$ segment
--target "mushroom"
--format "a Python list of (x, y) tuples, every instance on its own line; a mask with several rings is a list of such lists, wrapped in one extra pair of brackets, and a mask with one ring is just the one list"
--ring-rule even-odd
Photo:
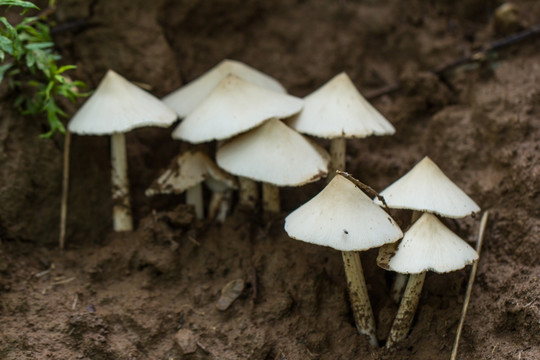
[(477, 260), (479, 256), (474, 249), (440, 222), (434, 214), (424, 213), (408, 230), (394, 252), (381, 249), (377, 262), (379, 266), (385, 269), (407, 274), (411, 274), (408, 281), (399, 309), (390, 331), (386, 346), (389, 347), (405, 338), (409, 330), (417, 308), (426, 273), (429, 269), (438, 273), (444, 273), (461, 269)]
[(174, 158), (168, 169), (161, 174), (145, 192), (146, 196), (152, 196), (158, 194), (180, 194), (186, 191), (186, 203), (194, 206), (196, 215), (199, 219), (204, 218), (204, 208), (202, 192), (202, 181), (213, 191), (209, 213), (211, 218), (214, 217), (220, 205), (223, 194), (227, 189), (237, 189), (235, 178), (219, 169), (216, 165), (208, 156), (201, 152), (191, 152), (189, 151)]
[(243, 63), (233, 60), (225, 59), (200, 77), (168, 95), (163, 98), (163, 101), (174, 110), (181, 118), (185, 117), (192, 111), (206, 98), (219, 82), (223, 80), (227, 75), (232, 74), (252, 84), (280, 93), (286, 93), (285, 89), (278, 81), (267, 75)]
[(372, 135), (390, 135), (395, 133), (395, 129), (358, 91), (346, 73), (342, 72), (333, 78), (320, 88), (304, 98), (305, 103), (302, 111), (289, 121), (289, 125), (301, 133), (318, 137), (331, 139), (330, 146), (331, 163), (330, 170), (330, 178), (335, 175), (335, 170), (345, 170), (346, 138), (362, 138)]
[(113, 208), (113, 223), (115, 231), (129, 231), (133, 230), (129, 192), (129, 184), (127, 172), (127, 159), (124, 133), (139, 127), (148, 126), (168, 127), (177, 119), (176, 114), (158, 99), (128, 81), (114, 71), (109, 70), (93, 94), (84, 104), (68, 123), (69, 132), (85, 135), (111, 135), (112, 190)]
[[(228, 75), (211, 92), (181, 123), (171, 134), (174, 139), (184, 140), (193, 143), (198, 143), (216, 140), (224, 140), (252, 129), (272, 118), (285, 118), (300, 112), (304, 102), (298, 98), (266, 89), (250, 83), (233, 75)], [(253, 206), (257, 195), (257, 188), (253, 182), (240, 179), (240, 203)]]
[(280, 212), (279, 190), (277, 186), (300, 186), (318, 179), (326, 174), (329, 160), (329, 156), (323, 148), (309, 141), (304, 137), (277, 119), (272, 119), (256, 129), (238, 136), (225, 143), (216, 153), (216, 160), (218, 165), (230, 173), (257, 181), (263, 181), (263, 206), (266, 211), (273, 212)]
[[(443, 216), (453, 218), (461, 218), (475, 213), (480, 210), (479, 206), (444, 174), (441, 170), (430, 158), (426, 156), (408, 172), (399, 179), (382, 191), (380, 194), (385, 200), (388, 207), (402, 209), (409, 209), (413, 210), (412, 223), (421, 215), (421, 212), (430, 212)], [(395, 302), (399, 302), (400, 295), (406, 283), (406, 275), (398, 274), (392, 287), (391, 296)]]
[(362, 251), (396, 241), (404, 235), (398, 226), (391, 217), (350, 181), (341, 175), (336, 175), (320, 193), (285, 218), (285, 230), (291, 238), (319, 245), (328, 246), (341, 251), (343, 259), (351, 303), (357, 329), (360, 334), (368, 335), (371, 346), (378, 346), (375, 328), (375, 322), (368, 295), (358, 251)]

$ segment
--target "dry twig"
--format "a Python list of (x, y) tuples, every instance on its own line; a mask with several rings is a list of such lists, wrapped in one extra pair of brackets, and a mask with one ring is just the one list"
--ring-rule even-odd
[(463, 305), (461, 317), (458, 326), (451, 356), (450, 360), (455, 360), (457, 356), (457, 352), (460, 338), (466, 314), (472, 291), (472, 288), (474, 281), (480, 257), (481, 250), (484, 238), (485, 230), (487, 223), (489, 212), (485, 211), (481, 219), (477, 242), (476, 246), (476, 250), (479, 256), (478, 261), (473, 264), (467, 286), (466, 293)]

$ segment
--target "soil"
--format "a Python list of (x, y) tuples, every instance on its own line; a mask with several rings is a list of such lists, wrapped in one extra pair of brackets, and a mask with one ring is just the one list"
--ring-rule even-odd
[[(370, 347), (366, 339), (357, 335), (349, 305), (340, 252), (292, 240), (283, 231), (283, 217), (322, 189), (324, 181), (282, 191), (283, 212), (274, 218), (237, 208), (224, 224), (194, 220), (192, 209), (182, 204), (183, 196), (144, 197), (144, 191), (177, 153), (192, 146), (170, 140), (171, 129), (140, 129), (127, 134), (129, 166), (136, 230), (128, 233), (112, 233), (108, 139), (100, 137), (73, 136), (67, 241), (65, 252), (57, 249), (61, 179), (62, 136), (47, 140), (37, 138), (44, 129), (44, 119), (26, 119), (11, 109), (9, 94), (2, 93), (0, 132), (0, 359), (9, 359), (419, 359), (444, 359), (450, 356), (470, 268), (447, 274), (428, 273), (411, 333), (404, 342), (392, 349)], [(433, 70), (473, 52), (492, 41), (533, 25), (540, 19), (540, 2), (532, 0), (516, 1), (517, 21), (495, 21), (493, 15), (500, 1), (480, 0), (426, 2), (422, 1), (223, 1), (63, 0), (52, 17), (59, 25), (71, 25), (54, 35), (64, 62), (79, 64), (73, 75), (95, 87), (108, 68), (147, 86), (160, 97), (200, 75), (225, 57), (240, 60), (279, 79), (293, 95), (305, 96), (342, 71), (346, 71), (364, 95), (399, 81), (400, 90), (374, 99), (373, 104), (396, 126), (395, 136), (348, 140), (348, 172), (380, 192), (427, 154), (490, 215), (484, 244), (457, 359), (540, 359), (540, 39), (536, 37), (497, 52), (478, 63), (469, 63), (438, 75)], [(362, 263), (382, 341), (397, 307), (390, 301), (389, 290), (393, 275), (375, 266), (376, 249), (362, 253)], [(479, 217), (444, 221), (456, 233), (473, 244), (478, 233)], [(403, 227), (410, 214), (402, 210), (393, 214)]]

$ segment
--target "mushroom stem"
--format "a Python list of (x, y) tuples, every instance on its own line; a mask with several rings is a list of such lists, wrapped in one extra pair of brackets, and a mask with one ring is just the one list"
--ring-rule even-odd
[(111, 136), (111, 154), (112, 176), (112, 189), (113, 211), (113, 226), (115, 231), (129, 231), (133, 230), (133, 223), (131, 213), (131, 209), (129, 191), (129, 183), (127, 171), (127, 159), (125, 137), (123, 133), (116, 133)]
[(406, 274), (397, 273), (393, 283), (392, 288), (390, 292), (391, 299), (397, 304), (401, 303), (400, 302), (400, 299), (404, 289), (407, 283), (408, 275)]
[(228, 189), (223, 192), (223, 197), (221, 202), (216, 216), (216, 220), (220, 223), (224, 223), (230, 209), (232, 200), (232, 190)]
[(258, 194), (258, 190), (257, 183), (250, 179), (242, 177), (238, 177), (239, 189), (239, 201), (240, 205), (247, 206), (251, 208), (255, 208), (257, 204)]
[(263, 209), (265, 212), (278, 213), (281, 211), (280, 204), (279, 187), (272, 185), (268, 183), (262, 183), (262, 187)]
[[(391, 296), (392, 300), (396, 303), (400, 302), (401, 295), (407, 283), (407, 279), (408, 275), (404, 274), (398, 273), (395, 278), (391, 291)], [(415, 223), (420, 217), (423, 213), (419, 211), (414, 210), (411, 217), (411, 225)]]
[(330, 151), (331, 161), (329, 167), (329, 173), (327, 177), (327, 182), (330, 182), (336, 174), (336, 170), (340, 170), (345, 171), (346, 163), (346, 138), (335, 138), (330, 140)]
[(216, 216), (221, 206), (224, 196), (224, 192), (220, 192), (214, 191), (213, 190), (209, 205), (208, 216), (209, 219), (214, 219)]
[(387, 349), (388, 348), (401, 341), (407, 336), (415, 314), (421, 294), (426, 272), (423, 272), (418, 274), (411, 274), (408, 281), (398, 312), (394, 320), (386, 345)]
[(357, 251), (343, 251), (342, 254), (349, 292), (350, 300), (358, 333), (368, 335), (370, 344), (374, 347), (378, 347), (378, 342), (376, 336), (375, 322), (374, 317), (370, 303), (363, 273), (360, 257)]
[(186, 204), (194, 206), (197, 219), (204, 219), (204, 206), (203, 201), (202, 184), (200, 183), (186, 190)]

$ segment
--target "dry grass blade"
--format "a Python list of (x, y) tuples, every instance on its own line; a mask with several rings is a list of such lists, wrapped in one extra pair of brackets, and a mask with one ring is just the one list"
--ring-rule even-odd
[[(473, 264), (467, 286), (466, 293), (463, 305), (461, 317), (459, 323), (456, 334), (456, 336), (450, 360), (456, 360), (459, 342), (465, 318), (466, 314), (472, 291), (472, 288), (474, 281), (478, 265), (480, 259)], [(489, 213), (488, 211), (485, 211), (481, 219), (477, 242), (476, 246), (476, 250), (479, 256), (480, 256), (482, 246)]]
[(71, 134), (67, 129), (66, 131), (64, 140), (63, 175), (62, 192), (61, 205), (60, 228), (59, 242), (59, 246), (62, 251), (65, 245), (66, 222), (67, 216), (67, 206), (69, 183), (69, 166), (70, 150)]

